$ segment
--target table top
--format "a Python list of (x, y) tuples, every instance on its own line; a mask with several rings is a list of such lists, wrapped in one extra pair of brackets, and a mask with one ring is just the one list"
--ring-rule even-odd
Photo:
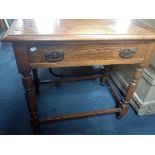
[(150, 26), (141, 20), (119, 20), (97, 19), (55, 19), (47, 20), (49, 19), (44, 20), (38, 19), (26, 19), (22, 20), (15, 20), (14, 22), (8, 31), (3, 37), (2, 41), (39, 41), (43, 40), (48, 41), (59, 41), (80, 40), (155, 40), (155, 29)]

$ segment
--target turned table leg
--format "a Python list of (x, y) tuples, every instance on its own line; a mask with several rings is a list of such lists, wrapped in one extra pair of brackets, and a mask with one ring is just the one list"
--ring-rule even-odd
[(33, 130), (33, 132), (34, 134), (38, 134), (39, 132), (39, 121), (36, 105), (35, 89), (33, 82), (31, 74), (27, 75), (23, 75), (22, 80), (25, 91), (25, 95), (27, 103), (28, 109), (29, 109), (30, 117), (31, 119), (30, 120), (31, 126)]
[(125, 115), (127, 113), (128, 109), (128, 105), (130, 100), (133, 95), (138, 83), (138, 82), (142, 75), (144, 68), (139, 66), (135, 69), (137, 70), (133, 73), (133, 75), (132, 79), (128, 87), (125, 95), (124, 100), (123, 99), (120, 103), (121, 112), (117, 113), (117, 118), (122, 118), (124, 114)]
[(40, 92), (39, 90), (40, 84), (40, 79), (38, 77), (38, 70), (36, 69), (32, 69), (33, 77), (35, 87), (35, 91), (38, 96)]
[(13, 43), (13, 47), (16, 60), (18, 71), (22, 76), (22, 80), (23, 86), (25, 90), (25, 95), (28, 108), (30, 115), (30, 121), (32, 129), (34, 134), (38, 134), (39, 132), (39, 119), (37, 111), (36, 100), (35, 92), (35, 88), (31, 73), (32, 68), (31, 70), (29, 63), (29, 59), (27, 47), (26, 45), (20, 42), (15, 42), (17, 43)]
[(106, 81), (109, 76), (110, 73), (112, 69), (112, 66), (110, 65), (106, 66), (104, 66), (103, 72), (103, 76), (101, 76), (100, 80), (100, 84), (103, 85), (105, 85)]

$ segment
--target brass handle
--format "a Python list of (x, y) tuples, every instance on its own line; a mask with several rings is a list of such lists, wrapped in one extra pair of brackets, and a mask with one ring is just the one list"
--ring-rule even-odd
[(119, 53), (120, 57), (125, 58), (130, 58), (135, 54), (137, 49), (135, 48), (121, 48), (120, 50), (119, 48)]
[(52, 62), (60, 61), (64, 59), (64, 52), (62, 51), (55, 51), (51, 52), (45, 52), (45, 55), (44, 56), (47, 61)]

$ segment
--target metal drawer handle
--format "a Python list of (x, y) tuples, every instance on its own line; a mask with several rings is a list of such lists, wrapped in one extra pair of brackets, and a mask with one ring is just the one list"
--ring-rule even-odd
[(119, 53), (120, 57), (125, 58), (130, 58), (135, 54), (137, 49), (135, 48), (121, 48), (120, 50), (119, 48)]
[(62, 51), (55, 51), (51, 52), (45, 52), (44, 58), (45, 56), (46, 61), (53, 62), (60, 61), (64, 59), (64, 52)]

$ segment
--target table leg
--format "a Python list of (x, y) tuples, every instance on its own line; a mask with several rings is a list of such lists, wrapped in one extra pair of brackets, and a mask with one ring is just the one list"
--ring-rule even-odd
[(40, 92), (39, 90), (40, 84), (40, 79), (38, 77), (38, 69), (32, 69), (33, 77), (35, 87), (35, 91), (38, 96)]
[(132, 79), (128, 87), (125, 95), (124, 100), (123, 99), (120, 103), (121, 112), (117, 113), (117, 118), (122, 118), (124, 114), (125, 115), (127, 113), (128, 109), (128, 105), (130, 100), (133, 95), (138, 83), (138, 82), (142, 75), (144, 68), (144, 67), (139, 66), (135, 69), (137, 70), (133, 73), (133, 75)]
[(109, 76), (110, 73), (112, 69), (112, 66), (110, 65), (106, 66), (104, 66), (103, 72), (103, 76), (101, 76), (100, 80), (100, 84), (103, 85), (105, 85), (106, 81)]
[(36, 134), (40, 133), (39, 132), (39, 121), (36, 105), (35, 89), (33, 82), (31, 74), (27, 75), (23, 75), (22, 80), (25, 91), (25, 93), (27, 104), (29, 111), (31, 119), (30, 121), (32, 129), (33, 129), (33, 133)]

